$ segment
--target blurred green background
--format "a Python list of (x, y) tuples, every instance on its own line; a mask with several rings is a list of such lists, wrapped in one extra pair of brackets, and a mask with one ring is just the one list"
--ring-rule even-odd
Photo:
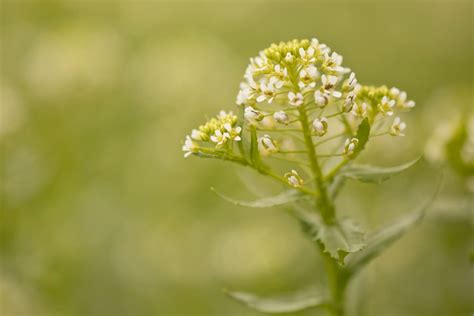
[[(248, 170), (217, 162), (182, 157), (181, 142), (190, 130), (221, 109), (237, 110), (234, 101), (248, 58), (275, 41), (316, 37), (344, 56), (344, 63), (355, 71), (360, 82), (398, 86), (417, 102), (415, 110), (403, 117), (408, 121), (407, 137), (372, 143), (363, 159), (382, 165), (398, 164), (421, 154), (434, 128), (462, 109), (473, 109), (473, 4), (468, 1), (169, 1), (1, 1), (1, 9), (0, 222), (0, 314), (5, 316), (94, 315), (158, 315), (168, 316), (227, 315), (258, 315), (224, 296), (220, 290), (225, 287), (272, 295), (325, 281), (320, 260), (294, 220), (278, 209), (250, 209), (228, 205), (208, 189), (212, 186), (237, 197), (252, 197), (243, 180), (265, 195), (279, 190)], [(474, 277), (468, 254), (473, 248), (471, 203), (465, 201), (464, 175), (448, 171), (440, 205), (429, 213), (421, 226), (411, 232), (361, 275), (350, 289), (352, 315), (462, 316), (473, 312)], [(432, 191), (440, 170), (424, 161), (407, 172), (380, 186), (349, 183), (338, 204), (343, 214), (356, 217), (369, 231), (396, 218), (422, 202)], [(314, 310), (299, 315), (325, 315)]]

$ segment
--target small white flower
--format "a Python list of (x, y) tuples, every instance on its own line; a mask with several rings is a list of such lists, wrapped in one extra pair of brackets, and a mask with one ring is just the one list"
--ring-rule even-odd
[(354, 138), (350, 139), (346, 139), (345, 144), (344, 150), (344, 154), (348, 156), (352, 156), (358, 144), (359, 140), (357, 138)]
[(290, 119), (287, 113), (283, 111), (277, 111), (279, 112), (275, 112), (273, 116), (276, 122), (287, 125), (288, 124)]
[(258, 142), (257, 140), (259, 152), (264, 156), (268, 156), (269, 154), (274, 153), (278, 151), (278, 146), (276, 142), (269, 135), (265, 135), (263, 136), (258, 138)]
[(285, 61), (288, 63), (293, 63), (294, 59), (294, 55), (289, 52), (288, 52), (285, 57)]
[(314, 48), (310, 46), (307, 50), (305, 50), (301, 47), (299, 50), (300, 57), (304, 63), (312, 63), (315, 61), (315, 57), (314, 56), (315, 50)]
[(315, 80), (318, 75), (318, 71), (316, 67), (312, 65), (311, 65), (301, 70), (299, 76), (300, 76), (300, 80), (298, 83), (299, 88), (302, 89), (309, 88), (313, 88), (317, 85), (316, 84)]
[(351, 113), (355, 116), (361, 117), (365, 117), (367, 114), (367, 104), (364, 102), (361, 104), (354, 103), (353, 106)]
[(401, 103), (398, 104), (398, 108), (400, 108), (402, 110), (409, 110), (415, 107), (416, 103), (414, 102), (416, 101), (410, 100), (409, 101)]
[(314, 100), (316, 105), (320, 107), (323, 107), (327, 105), (329, 101), (329, 97), (326, 93), (319, 91), (321, 90), (316, 90), (314, 94)]
[(250, 123), (255, 123), (259, 121), (263, 120), (264, 116), (261, 112), (257, 110), (250, 106), (247, 106), (244, 111), (244, 118)]
[[(277, 78), (282, 84), (283, 86), (283, 81), (287, 79), (288, 73), (287, 68), (282, 68), (278, 63), (274, 68), (273, 77)], [(277, 88), (279, 88), (282, 86), (278, 86), (277, 84)]]
[(290, 105), (297, 106), (297, 107), (303, 104), (304, 100), (303, 95), (300, 93), (299, 92), (295, 94), (294, 92), (289, 92), (288, 95), (288, 97)]
[(185, 137), (187, 138), (186, 139), (184, 145), (182, 146), (182, 150), (185, 151), (184, 158), (186, 158), (190, 156), (192, 154), (198, 152), (199, 148), (199, 145), (193, 141), (189, 135)]
[(386, 96), (384, 96), (381, 101), (381, 102), (378, 106), (379, 111), (384, 115), (392, 116), (394, 112), (393, 113), (393, 108), (395, 105), (395, 100), (391, 100)]
[(351, 91), (354, 90), (357, 84), (357, 80), (354, 72), (352, 72), (347, 80), (344, 82), (343, 86), (343, 90), (347, 91)]
[(236, 100), (236, 104), (239, 105), (243, 105), (245, 104), (249, 101), (250, 97), (249, 90), (247, 89), (242, 89), (240, 90), (239, 91)]
[(346, 73), (350, 70), (341, 66), (342, 62), (343, 59), (341, 55), (340, 55), (335, 52), (333, 52), (329, 57), (329, 53), (325, 53), (325, 59), (322, 66), (331, 72), (338, 74), (341, 74)]
[(313, 127), (314, 133), (318, 136), (323, 136), (327, 133), (328, 127), (328, 122), (327, 118), (323, 117), (319, 119), (315, 119), (313, 122)]
[(304, 183), (302, 179), (295, 170), (291, 170), (291, 172), (285, 173), (285, 175), (284, 176), (290, 185), (296, 188), (299, 187), (301, 187), (303, 184)]
[(230, 136), (227, 132), (223, 133), (218, 129), (219, 130), (216, 130), (214, 135), (211, 136), (211, 141), (217, 144), (217, 146), (222, 146), (226, 143), (229, 138), (230, 140)]
[(327, 75), (322, 75), (321, 78), (322, 84), (325, 91), (327, 93), (331, 95), (336, 98), (340, 98), (342, 95), (342, 93), (338, 91), (334, 91), (333, 89), (334, 89), (337, 83), (338, 79), (337, 77), (332, 75), (326, 76)]
[(396, 117), (393, 122), (390, 129), (390, 135), (395, 136), (405, 136), (405, 134), (403, 134), (403, 132), (406, 128), (406, 123), (402, 121), (401, 120), (399, 117)]
[(242, 129), (240, 126), (238, 126), (234, 128), (232, 126), (230, 123), (225, 123), (223, 126), (226, 131), (227, 131), (229, 135), (229, 139), (236, 141), (241, 141), (241, 137), (240, 136)]
[(260, 87), (261, 85), (262, 94), (257, 97), (256, 101), (260, 103), (266, 100), (269, 102), (267, 103), (272, 103), (273, 100), (276, 95), (276, 91), (277, 87), (276, 85), (280, 85), (280, 83), (282, 84), (277, 78), (273, 77), (266, 83), (261, 83)]

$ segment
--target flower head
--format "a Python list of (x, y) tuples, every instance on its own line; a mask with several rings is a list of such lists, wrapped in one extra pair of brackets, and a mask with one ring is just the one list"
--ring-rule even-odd
[[(354, 72), (348, 75), (349, 69), (342, 66), (342, 56), (334, 52), (326, 45), (315, 39), (310, 40), (296, 40), (274, 44), (260, 52), (258, 56), (250, 59), (250, 64), (247, 68), (237, 98), (237, 104), (245, 106), (264, 102), (273, 103), (276, 97), (287, 92), (288, 88), (293, 89), (295, 96), (299, 97), (298, 93), (302, 94), (308, 92), (315, 97), (314, 102), (320, 106), (324, 106), (331, 102), (330, 98), (340, 98), (345, 96), (348, 92), (353, 91), (357, 83)], [(292, 103), (300, 104), (300, 97)]]

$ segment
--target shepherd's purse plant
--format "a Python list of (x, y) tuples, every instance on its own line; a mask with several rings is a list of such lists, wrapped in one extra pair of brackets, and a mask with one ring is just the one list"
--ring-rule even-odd
[(365, 182), (380, 183), (401, 172), (416, 163), (418, 159), (393, 167), (378, 167), (354, 163), (370, 140), (379, 137), (403, 137), (407, 126), (400, 117), (401, 113), (410, 111), (415, 105), (414, 101), (408, 99), (405, 92), (395, 88), (359, 84), (353, 71), (341, 64), (344, 58), (316, 39), (308, 40), (295, 40), (272, 45), (250, 60), (237, 96), (238, 115), (223, 111), (193, 131), (186, 138), (182, 148), (186, 157), (192, 156), (224, 160), (248, 167), (282, 184), (287, 189), (274, 196), (252, 201), (239, 201), (218, 193), (222, 197), (234, 204), (252, 207), (267, 207), (287, 205), (291, 213), (303, 225), (303, 230), (314, 243), (324, 260), (327, 279), (327, 289), (297, 291), (294, 295), (275, 298), (267, 298), (244, 292), (226, 291), (231, 297), (258, 311), (269, 313), (289, 313), (316, 307), (326, 309), (329, 314), (335, 316), (346, 315), (345, 296), (348, 283), (365, 266), (421, 219), (428, 202), (393, 223), (367, 236), (360, 226), (350, 218), (340, 218), (335, 207), (335, 201), (347, 178)]

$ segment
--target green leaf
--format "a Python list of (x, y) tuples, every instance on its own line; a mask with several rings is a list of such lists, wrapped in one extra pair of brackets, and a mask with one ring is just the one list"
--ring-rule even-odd
[(250, 293), (242, 292), (225, 291), (230, 297), (247, 306), (255, 310), (266, 313), (289, 313), (301, 311), (310, 308), (326, 306), (329, 302), (328, 295), (323, 291), (312, 289), (291, 294), (264, 298)]
[(419, 161), (421, 157), (419, 157), (411, 161), (401, 165), (390, 167), (379, 167), (367, 165), (353, 165), (349, 167), (342, 170), (340, 174), (345, 177), (363, 182), (370, 183), (375, 183), (379, 184), (387, 180), (393, 176), (400, 173), (409, 168), (415, 164)]
[(316, 213), (312, 213), (299, 209), (294, 211), (298, 219), (302, 222), (305, 232), (311, 236), (313, 240), (321, 243), (324, 247), (324, 251), (330, 254), (330, 256), (337, 260), (342, 264), (346, 255), (360, 251), (365, 245), (364, 239), (365, 233), (358, 224), (348, 218), (339, 220), (332, 224), (328, 224), (324, 223), (320, 216)]
[(435, 193), (424, 204), (420, 206), (414, 211), (402, 217), (392, 224), (384, 227), (367, 239), (367, 246), (364, 250), (358, 253), (348, 256), (346, 260), (346, 270), (349, 276), (353, 275), (370, 262), (391, 245), (403, 236), (408, 231), (421, 221), (428, 207), (432, 204), (440, 189), (442, 181), (439, 181)]
[(364, 240), (365, 234), (359, 225), (350, 219), (344, 219), (330, 225), (326, 224), (322, 225), (317, 233), (316, 238), (318, 240), (324, 245), (324, 250), (330, 254), (335, 259), (343, 263), (346, 255), (357, 252), (364, 248), (365, 244)]
[(226, 196), (215, 190), (215, 188), (211, 187), (212, 191), (225, 200), (235, 205), (251, 207), (258, 208), (263, 208), (283, 205), (289, 203), (299, 200), (307, 198), (304, 194), (296, 190), (288, 190), (281, 193), (275, 196), (263, 198), (251, 201), (247, 201), (237, 200)]
[(365, 146), (369, 139), (370, 131), (370, 124), (368, 118), (365, 118), (359, 125), (356, 136), (359, 142), (355, 150), (354, 151), (354, 157), (360, 153), (365, 147)]

